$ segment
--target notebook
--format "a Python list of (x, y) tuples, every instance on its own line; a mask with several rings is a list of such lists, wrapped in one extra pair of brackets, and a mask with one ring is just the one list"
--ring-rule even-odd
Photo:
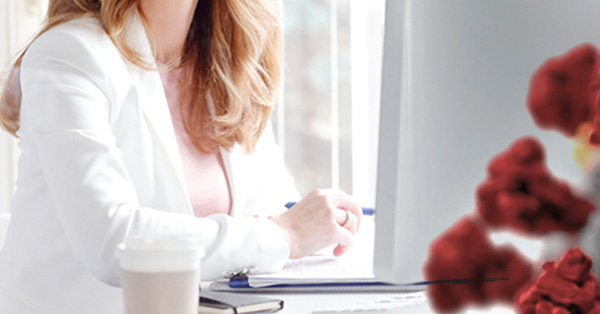
[(199, 314), (231, 314), (254, 313), (271, 313), (279, 311), (283, 308), (283, 300), (256, 296), (255, 295), (241, 294), (226, 293), (202, 290), (200, 293)]

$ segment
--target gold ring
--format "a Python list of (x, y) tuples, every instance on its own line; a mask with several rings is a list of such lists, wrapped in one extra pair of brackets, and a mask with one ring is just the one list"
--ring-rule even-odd
[(341, 225), (342, 227), (346, 225), (349, 220), (349, 214), (347, 210), (345, 210), (343, 211), (347, 214), (346, 215), (344, 222)]

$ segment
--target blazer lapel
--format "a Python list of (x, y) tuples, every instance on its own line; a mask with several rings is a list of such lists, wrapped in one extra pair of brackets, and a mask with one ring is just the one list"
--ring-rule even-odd
[[(161, 172), (166, 172), (167, 179), (174, 195), (169, 195), (176, 199), (178, 204), (172, 204), (178, 207), (169, 209), (174, 211), (193, 214), (188, 192), (182, 163), (163, 86), (159, 73), (155, 71), (148, 71), (132, 66), (130, 70), (134, 78), (134, 82), (138, 95), (138, 99), (150, 131), (157, 145), (156, 159), (156, 166), (161, 168)], [(156, 66), (152, 51), (144, 27), (137, 13), (130, 23), (127, 35), (127, 41), (131, 48), (142, 56), (147, 64)]]

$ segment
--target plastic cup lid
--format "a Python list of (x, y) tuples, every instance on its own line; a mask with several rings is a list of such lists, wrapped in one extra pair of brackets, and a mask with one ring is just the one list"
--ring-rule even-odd
[(160, 234), (156, 235), (137, 235), (127, 237), (124, 242), (119, 245), (117, 253), (122, 268), (133, 271), (171, 271), (195, 269), (199, 267), (201, 258), (205, 255), (203, 246), (198, 244), (197, 240), (193, 236), (181, 235)]

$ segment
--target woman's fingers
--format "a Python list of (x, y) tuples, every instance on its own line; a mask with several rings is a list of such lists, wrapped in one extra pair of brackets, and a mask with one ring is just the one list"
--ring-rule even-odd
[(335, 247), (333, 252), (334, 256), (338, 257), (342, 255), (347, 252), (350, 248), (352, 244), (353, 240), (353, 234), (347, 229), (340, 226), (337, 229), (338, 237), (339, 241), (337, 246)]
[(335, 213), (335, 219), (338, 224), (348, 230), (353, 234), (354, 234), (358, 231), (359, 223), (359, 218), (356, 216), (351, 212), (347, 210), (341, 209), (334, 209)]
[(357, 204), (352, 197), (345, 193), (341, 191), (336, 190), (332, 190), (330, 196), (334, 204), (337, 208), (349, 211), (349, 214), (353, 214), (357, 220), (356, 229), (360, 228), (360, 223), (362, 216), (362, 210)]
[(335, 217), (336, 222), (341, 226), (344, 226), (349, 222), (350, 218), (350, 214), (347, 210), (335, 208), (336, 209), (331, 209), (334, 211)]
[(331, 245), (336, 245), (333, 253), (337, 256), (344, 254), (351, 247), (353, 235), (358, 231), (362, 214), (361, 210), (350, 196), (343, 192), (335, 190), (313, 190), (289, 210), (273, 219), (282, 229), (290, 247), (290, 258), (299, 258)]

